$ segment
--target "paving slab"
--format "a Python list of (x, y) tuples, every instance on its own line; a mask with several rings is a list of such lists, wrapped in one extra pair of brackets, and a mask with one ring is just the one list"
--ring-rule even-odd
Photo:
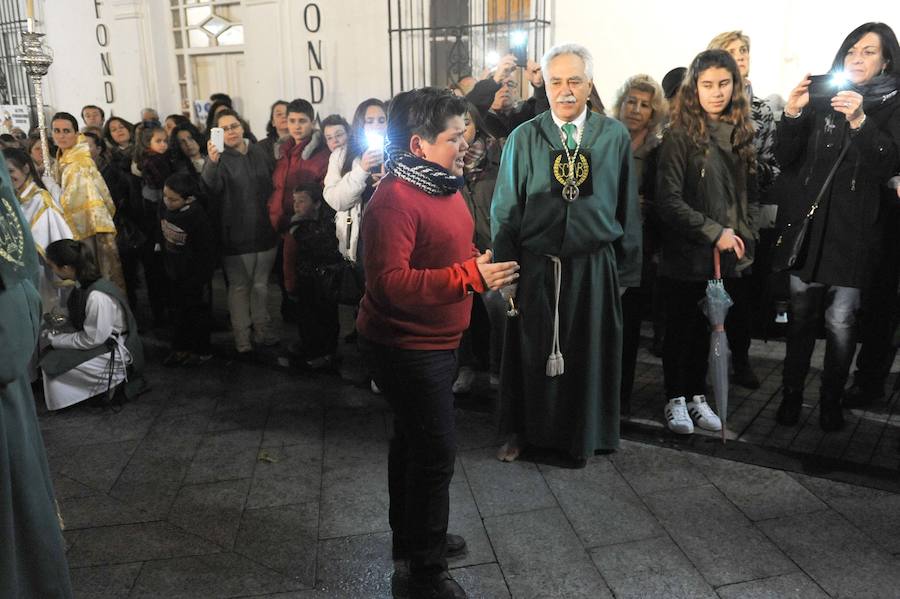
[(579, 599), (613, 599), (609, 589), (589, 557), (574, 531), (560, 508), (551, 508), (503, 515), (485, 518), (485, 525), (497, 555), (499, 563), (513, 597), (529, 597)]
[(717, 588), (717, 592), (722, 599), (826, 599), (830, 597), (815, 582), (803, 573), (796, 573), (726, 586)]
[(890, 553), (900, 553), (900, 495), (884, 491), (801, 475), (793, 475), (804, 487), (808, 488), (832, 508), (872, 538)]
[(169, 513), (168, 521), (182, 529), (199, 537), (214, 543), (228, 550), (232, 549), (239, 528), (250, 483), (249, 479), (194, 485), (186, 485), (182, 487)]
[(110, 565), (76, 568), (69, 569), (74, 596), (78, 598), (91, 599), (123, 599), (127, 598), (142, 567), (142, 563), (132, 563), (128, 564)]
[(466, 592), (470, 599), (509, 599), (511, 596), (504, 579), (503, 574), (498, 565), (493, 563), (465, 567), (451, 570), (451, 574)]
[(693, 487), (709, 483), (698, 468), (691, 463), (684, 452), (648, 446), (637, 443), (623, 441), (620, 450), (610, 456), (611, 461), (618, 471), (633, 488), (638, 495), (644, 495), (661, 491)]
[(681, 550), (667, 535), (655, 538), (599, 547), (591, 550), (590, 554), (599, 571), (609, 585), (617, 599), (645, 599), (649, 598), (684, 599), (717, 599), (716, 593)]
[(354, 534), (365, 534), (390, 530), (388, 519), (389, 498), (387, 479), (387, 458), (385, 449), (379, 462), (373, 462), (369, 464), (331, 469), (326, 468), (323, 474), (321, 501), (321, 520), (319, 534), (321, 538), (331, 538)]
[(164, 597), (168, 599), (186, 599), (243, 597), (302, 588), (302, 584), (283, 576), (245, 557), (231, 553), (218, 554), (156, 561), (145, 563), (129, 597), (137, 599), (156, 599)]
[(62, 499), (57, 497), (59, 512), (64, 521), (67, 530), (71, 530), (153, 521), (154, 517), (146, 512), (107, 495), (95, 494), (96, 495), (79, 496)]
[(318, 579), (316, 587), (324, 592), (325, 596), (337, 599), (371, 598), (378, 599), (391, 597), (390, 579), (393, 572), (393, 563), (391, 557), (391, 533), (378, 533), (325, 540), (319, 542)]
[(450, 513), (447, 532), (460, 535), (466, 539), (467, 551), (465, 555), (448, 560), (449, 568), (458, 568), (497, 561), (493, 551), (482, 520), (467, 481), (459, 480), (450, 484)]
[(199, 537), (185, 532), (166, 522), (142, 523), (80, 530), (74, 544), (67, 554), (70, 567), (123, 564), (149, 560), (165, 559), (177, 556), (189, 556), (220, 552), (221, 548)]
[(480, 512), (483, 517), (527, 511), (557, 506), (557, 502), (535, 464), (519, 460), (511, 463), (501, 462), (495, 458), (496, 448), (487, 448), (460, 452), (459, 456)]
[(52, 470), (95, 490), (95, 492), (108, 493), (125, 468), (139, 444), (139, 441), (132, 441), (83, 445), (67, 447), (64, 451), (52, 452), (48, 456), (48, 461)]
[(710, 484), (693, 488), (662, 492), (645, 496), (645, 501), (675, 541), (705, 578), (713, 587), (794, 572), (798, 569), (773, 543), (752, 526), (749, 520), (734, 507), (720, 491)]
[(245, 511), (241, 523), (235, 544), (234, 551), (308, 587), (314, 587), (316, 580), (316, 568), (318, 513), (318, 503), (303, 504)]
[(827, 509), (826, 505), (802, 485), (785, 472), (753, 465), (713, 458), (697, 454), (690, 454), (689, 458), (719, 490), (751, 520), (755, 521)]
[(900, 559), (875, 545), (872, 540), (837, 513), (829, 511), (804, 514), (761, 522), (757, 526), (831, 596), (859, 599), (896, 597), (900, 586)]
[(567, 518), (586, 547), (595, 547), (654, 537), (665, 533), (657, 520), (618, 472), (608, 459), (592, 458), (584, 469), (569, 469), (541, 466), (540, 470)]

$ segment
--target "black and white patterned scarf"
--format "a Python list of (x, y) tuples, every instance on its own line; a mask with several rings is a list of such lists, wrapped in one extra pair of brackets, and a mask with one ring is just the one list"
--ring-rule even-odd
[(456, 177), (439, 165), (416, 156), (407, 151), (393, 149), (389, 146), (386, 150), (387, 158), (385, 166), (388, 173), (417, 187), (432, 196), (443, 196), (453, 194), (465, 185), (464, 176)]

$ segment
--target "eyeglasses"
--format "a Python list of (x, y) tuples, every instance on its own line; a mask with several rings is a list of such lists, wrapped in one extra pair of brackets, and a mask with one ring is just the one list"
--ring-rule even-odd
[(234, 123), (234, 124), (224, 127), (222, 127), (223, 131), (226, 132), (234, 131), (243, 127), (240, 123)]

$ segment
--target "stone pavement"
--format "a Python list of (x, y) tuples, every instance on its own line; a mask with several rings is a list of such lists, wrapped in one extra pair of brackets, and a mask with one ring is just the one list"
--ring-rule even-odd
[[(201, 368), (169, 370), (158, 365), (164, 348), (149, 338), (151, 390), (116, 413), (80, 407), (40, 416), (63, 518), (74, 585), (81, 598), (169, 598), (276, 597), (291, 599), (390, 597), (390, 535), (387, 520), (386, 459), (391, 422), (384, 399), (369, 392), (348, 348), (343, 380), (334, 374), (313, 376), (275, 367), (277, 354), (265, 354), (257, 361), (240, 361), (226, 351)], [(496, 460), (490, 402), (476, 396), (459, 400), (458, 421), (460, 450), (451, 490), (451, 530), (468, 538), (469, 554), (451, 562), (452, 572), (474, 598), (615, 598), (900, 597), (900, 494), (722, 459), (699, 453), (626, 440), (613, 455), (593, 457), (581, 471), (524, 461), (504, 465)], [(644, 387), (654, 386), (653, 362), (642, 355)], [(700, 438), (696, 445), (720, 446), (720, 442)], [(225, 333), (216, 338), (223, 349), (229, 339)], [(728, 448), (752, 445), (736, 440)]]

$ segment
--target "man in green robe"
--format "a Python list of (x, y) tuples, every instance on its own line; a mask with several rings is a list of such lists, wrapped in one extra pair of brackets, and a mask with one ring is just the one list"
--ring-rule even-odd
[(521, 266), (519, 284), (504, 291), (519, 313), (508, 323), (501, 374), (499, 417), (501, 432), (510, 438), (497, 455), (501, 460), (512, 461), (526, 445), (565, 452), (580, 466), (596, 451), (609, 451), (618, 448), (622, 329), (620, 294), (628, 287), (639, 287), (641, 266), (641, 225), (628, 130), (618, 121), (587, 110), (587, 102), (592, 86), (592, 57), (583, 46), (568, 44), (551, 48), (543, 58), (542, 67), (551, 109), (512, 131), (504, 149), (492, 205), (492, 230), (495, 261), (517, 260)]
[(28, 224), (22, 216), (9, 179), (5, 161), (0, 157), (0, 596), (4, 599), (58, 599), (72, 596), (64, 545), (56, 509), (50, 475), (28, 376), (28, 365), (37, 344), (41, 313), (40, 296), (36, 287), (38, 279), (37, 256)]

